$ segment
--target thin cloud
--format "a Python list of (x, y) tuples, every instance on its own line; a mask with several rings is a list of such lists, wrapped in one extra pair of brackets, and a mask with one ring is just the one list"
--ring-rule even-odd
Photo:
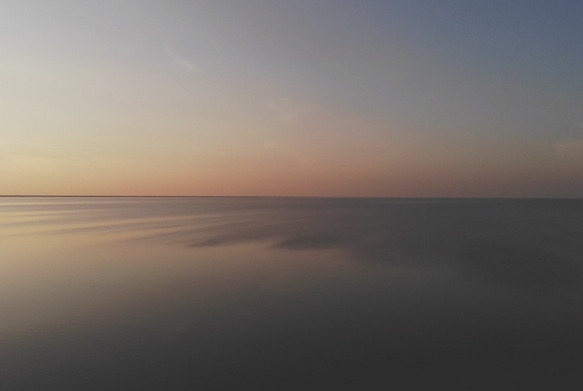
[(185, 71), (190, 73), (195, 71), (198, 69), (192, 62), (180, 55), (175, 52), (172, 47), (165, 42), (162, 42), (162, 45), (174, 64), (179, 68)]

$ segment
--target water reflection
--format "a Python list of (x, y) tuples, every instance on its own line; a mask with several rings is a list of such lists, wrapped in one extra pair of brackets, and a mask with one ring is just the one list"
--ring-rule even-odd
[(522, 386), (548, 380), (556, 388), (583, 355), (579, 334), (583, 324), (581, 256), (583, 245), (578, 237), (583, 230), (583, 202), (576, 200), (430, 200), (235, 198), (29, 198), (0, 200), (0, 313), (0, 385), (5, 389), (31, 390), (122, 389), (275, 389), (279, 390), (384, 389), (391, 386), (432, 388), (439, 384), (466, 389), (513, 379)]
[(404, 200), (392, 202), (384, 200), (284, 200), (270, 199), (265, 208), (254, 203), (250, 211), (244, 204), (239, 211), (230, 203), (227, 213), (208, 216), (204, 219), (176, 221), (158, 227), (171, 227), (176, 229), (147, 238), (185, 244), (190, 247), (222, 246), (249, 241), (264, 241), (276, 248), (288, 250), (311, 250), (339, 248), (361, 262), (379, 262), (406, 267), (452, 268), (481, 283), (504, 286), (527, 292), (538, 292), (571, 287), (581, 277), (580, 258), (583, 248), (577, 235), (583, 213), (579, 202), (570, 200), (523, 201), (497, 200), (408, 202)]

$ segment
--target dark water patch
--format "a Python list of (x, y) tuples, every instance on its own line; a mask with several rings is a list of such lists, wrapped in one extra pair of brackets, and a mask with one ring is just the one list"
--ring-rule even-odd
[(306, 234), (288, 238), (275, 244), (276, 248), (295, 250), (316, 249), (324, 249), (338, 247), (340, 247), (347, 242), (343, 237), (329, 234)]
[(462, 261), (459, 265), (461, 270), (481, 282), (523, 291), (535, 294), (547, 294), (570, 290), (582, 281), (582, 267), (580, 259), (571, 259), (557, 255), (548, 248), (540, 248), (534, 243), (529, 247), (518, 245), (491, 243), (469, 246), (463, 252)]

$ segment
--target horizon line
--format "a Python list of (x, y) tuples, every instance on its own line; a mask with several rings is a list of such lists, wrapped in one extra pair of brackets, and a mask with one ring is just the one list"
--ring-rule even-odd
[(70, 195), (72, 194), (64, 195), (37, 195), (31, 194), (13, 195), (9, 194), (5, 195), (0, 194), (0, 198), (326, 198), (349, 199), (510, 199), (555, 199), (576, 200), (583, 199), (583, 197), (578, 197), (556, 196), (552, 197), (546, 196), (475, 196), (471, 197), (463, 196), (321, 196), (315, 195), (309, 196), (287, 195)]

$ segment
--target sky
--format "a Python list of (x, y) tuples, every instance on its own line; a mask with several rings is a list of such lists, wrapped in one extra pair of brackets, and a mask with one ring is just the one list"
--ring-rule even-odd
[(218, 195), (392, 197), (583, 197), (583, 3), (572, 1), (512, 0), (164, 0), (0, 0), (0, 195)]

